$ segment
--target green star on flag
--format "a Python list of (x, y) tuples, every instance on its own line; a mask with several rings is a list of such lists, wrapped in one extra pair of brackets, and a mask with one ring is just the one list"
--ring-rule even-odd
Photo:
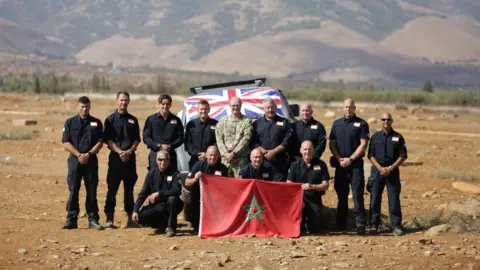
[(262, 222), (263, 222), (263, 219), (262, 214), (265, 210), (266, 206), (261, 206), (259, 205), (255, 195), (253, 195), (252, 199), (249, 205), (243, 205), (242, 208), (248, 212), (245, 223), (246, 222), (248, 222), (252, 219), (256, 218)]

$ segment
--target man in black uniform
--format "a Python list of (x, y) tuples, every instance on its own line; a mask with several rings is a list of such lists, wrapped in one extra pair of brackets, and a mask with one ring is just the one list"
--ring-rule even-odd
[(302, 224), (301, 231), (308, 233), (318, 233), (321, 227), (321, 218), (323, 205), (321, 196), (324, 195), (329, 186), (329, 182), (330, 178), (327, 165), (321, 160), (313, 157), (314, 150), (313, 143), (307, 140), (302, 143), (300, 150), (302, 158), (293, 163), (290, 168), (287, 179), (287, 182), (292, 182), (303, 183), (302, 188), (304, 190), (302, 216)]
[(348, 202), (349, 186), (351, 183), (354, 203), (354, 212), (356, 220), (357, 234), (365, 234), (364, 186), (365, 178), (364, 180), (363, 159), (369, 138), (369, 126), (364, 120), (356, 116), (355, 111), (356, 108), (355, 103), (351, 98), (346, 98), (343, 105), (344, 117), (338, 119), (333, 123), (330, 135), (330, 149), (333, 155), (331, 162), (336, 169), (334, 187), (338, 197), (337, 214), (337, 225), (339, 230), (345, 230), (348, 216)]
[(300, 109), (300, 113), (301, 119), (296, 121), (292, 126), (293, 134), (293, 141), (291, 145), (291, 150), (290, 152), (295, 159), (298, 160), (302, 158), (302, 156), (299, 150), (302, 142), (308, 140), (312, 142), (314, 147), (313, 159), (320, 159), (326, 148), (326, 138), (327, 138), (325, 129), (323, 125), (312, 117), (313, 113), (311, 104), (306, 103), (301, 105)]
[(371, 222), (372, 226), (370, 229), (370, 233), (377, 233), (380, 222), (380, 215), (382, 194), (385, 187), (387, 187), (390, 219), (393, 230), (393, 234), (397, 236), (403, 235), (403, 231), (401, 226), (402, 222), (402, 217), (400, 201), (400, 194), (401, 188), (399, 167), (407, 158), (407, 152), (405, 140), (402, 135), (393, 130), (392, 125), (393, 119), (390, 113), (384, 113), (381, 118), (382, 124), (382, 130), (377, 132), (372, 136), (369, 147), (368, 156), (374, 166), (373, 167), (372, 181), (373, 181), (371, 197)]
[(166, 150), (170, 155), (170, 165), (175, 172), (177, 169), (177, 158), (175, 150), (178, 147), (183, 143), (184, 133), (182, 122), (178, 117), (170, 112), (170, 110), (172, 103), (172, 99), (170, 95), (164, 94), (158, 98), (159, 112), (149, 116), (146, 121), (143, 132), (143, 140), (147, 147), (151, 150), (149, 154), (149, 165), (148, 169), (155, 168), (156, 164), (156, 153), (160, 150)]
[(127, 227), (136, 227), (134, 222), (132, 222), (131, 217), (133, 211), (134, 201), (133, 190), (138, 177), (136, 171), (136, 159), (135, 152), (140, 140), (140, 132), (137, 118), (127, 112), (130, 99), (128, 92), (117, 92), (117, 100), (118, 109), (112, 114), (106, 118), (104, 126), (104, 140), (111, 151), (109, 155), (109, 166), (107, 174), (107, 182), (108, 188), (105, 205), (106, 222), (104, 228), (114, 228), (114, 214), (116, 203), (116, 194), (123, 178), (124, 196), (124, 209), (128, 216)]
[(185, 187), (190, 190), (191, 198), (188, 211), (189, 219), (195, 231), (198, 232), (200, 219), (200, 187), (199, 180), (202, 173), (210, 175), (214, 175), (219, 176), (228, 177), (228, 171), (226, 166), (222, 164), (219, 158), (220, 156), (219, 152), (216, 146), (209, 146), (206, 152), (206, 159), (198, 161), (192, 168), (188, 174), (185, 183)]
[(86, 211), (88, 215), (89, 228), (100, 230), (104, 228), (97, 222), (99, 221), (97, 195), (98, 177), (98, 163), (97, 154), (103, 146), (103, 135), (102, 122), (89, 114), (91, 106), (90, 100), (85, 96), (81, 96), (78, 101), (78, 115), (66, 120), (63, 130), (62, 141), (65, 148), (70, 154), (68, 158), (68, 174), (67, 181), (70, 193), (66, 207), (67, 213), (67, 220), (61, 229), (76, 229), (79, 210), (79, 193), (82, 178), (84, 179), (86, 190)]
[[(166, 233), (168, 237), (172, 237), (176, 235), (177, 219), (177, 215), (182, 211), (183, 203), (179, 198), (180, 192), (180, 185), (177, 178), (178, 174), (169, 164), (170, 160), (168, 151), (160, 150), (156, 155), (156, 166), (149, 171), (145, 179), (144, 184), (137, 198), (132, 215), (132, 220), (137, 223), (146, 226), (157, 228), (156, 233), (160, 234), (165, 233), (165, 223), (167, 223)], [(150, 204), (139, 210), (148, 196)]]
[(195, 163), (199, 160), (204, 160), (206, 156), (205, 152), (208, 147), (216, 144), (215, 129), (218, 121), (209, 117), (210, 108), (209, 103), (205, 100), (200, 100), (197, 105), (197, 110), (199, 117), (188, 122), (186, 127), (185, 136), (185, 149), (191, 157), (189, 163), (189, 169), (191, 169)]
[(285, 181), (288, 169), (288, 164), (286, 152), (290, 144), (292, 133), (290, 122), (286, 119), (277, 115), (276, 108), (277, 110), (277, 105), (271, 98), (265, 99), (263, 104), (265, 115), (253, 123), (253, 127), (252, 148), (257, 148), (262, 152), (264, 156), (283, 177), (282, 181)]
[(282, 180), (282, 176), (269, 162), (264, 160), (262, 152), (258, 148), (251, 151), (250, 157), (251, 163), (245, 166), (241, 169), (239, 173), (238, 178), (251, 179), (255, 179), (267, 181), (277, 181), (277, 182)]

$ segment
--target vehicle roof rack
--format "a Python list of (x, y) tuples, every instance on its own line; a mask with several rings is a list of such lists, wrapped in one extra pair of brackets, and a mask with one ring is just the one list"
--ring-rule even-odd
[(208, 92), (205, 90), (219, 89), (223, 88), (227, 88), (235, 86), (246, 86), (257, 87), (264, 86), (266, 82), (266, 78), (257, 78), (255, 79), (229, 82), (216, 84), (198, 86), (190, 87), (190, 92), (195, 95), (200, 93), (203, 92)]

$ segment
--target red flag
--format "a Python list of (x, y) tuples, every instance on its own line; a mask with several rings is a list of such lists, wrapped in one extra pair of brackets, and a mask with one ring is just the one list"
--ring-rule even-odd
[(285, 238), (291, 238), (300, 236), (300, 226), (302, 215), (303, 191), (299, 183), (286, 183), (272, 182), (250, 179), (240, 179), (214, 176), (202, 174), (201, 181), (201, 218), (199, 232), (199, 236), (203, 238), (228, 237), (239, 237), (254, 234), (259, 237), (271, 237), (275, 235)]

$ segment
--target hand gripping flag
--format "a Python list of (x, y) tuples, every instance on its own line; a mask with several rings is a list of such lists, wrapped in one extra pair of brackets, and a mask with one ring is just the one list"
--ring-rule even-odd
[(302, 215), (303, 191), (299, 183), (287, 183), (269, 182), (251, 179), (240, 179), (214, 176), (202, 174), (201, 181), (201, 218), (199, 232), (199, 236), (203, 238), (232, 237), (247, 236), (253, 234), (259, 237), (270, 237), (277, 235), (283, 238), (292, 238), (300, 236), (300, 226)]

